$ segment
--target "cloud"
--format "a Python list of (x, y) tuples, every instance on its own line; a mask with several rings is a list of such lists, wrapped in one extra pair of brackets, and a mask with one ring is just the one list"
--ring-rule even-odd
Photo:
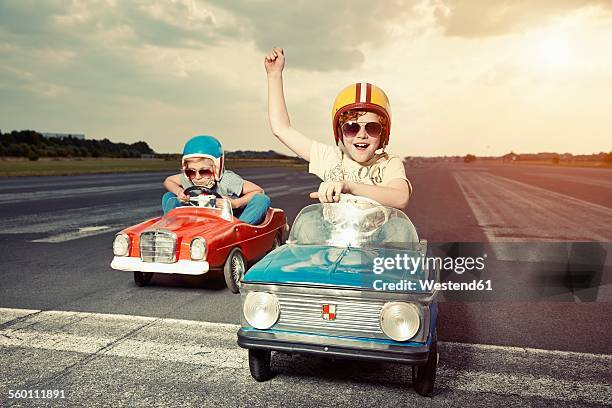
[(320, 71), (345, 70), (361, 65), (365, 58), (360, 49), (365, 44), (377, 47), (383, 47), (392, 41), (392, 26), (403, 23), (414, 15), (414, 9), (418, 1), (396, 1), (374, 2), (363, 0), (356, 0), (349, 2), (331, 1), (297, 1), (281, 3), (268, 1), (244, 1), (232, 2), (220, 1), (216, 3), (220, 7), (225, 7), (240, 19), (247, 33), (263, 56), (274, 46), (282, 46), (292, 55), (290, 68)]
[(437, 22), (443, 29), (446, 36), (463, 37), (484, 37), (508, 34), (514, 31), (521, 31), (536, 26), (540, 26), (548, 20), (564, 14), (588, 7), (597, 7), (608, 12), (612, 12), (612, 3), (608, 0), (500, 0), (496, 1), (484, 0), (435, 0), (430, 3)]
[(366, 58), (359, 49), (364, 45), (383, 47), (393, 40), (393, 27), (401, 25), (415, 16), (416, 0), (376, 2), (357, 0), (349, 2), (299, 1), (282, 3), (267, 1), (218, 1), (200, 2), (192, 0), (177, 0), (158, 2), (143, 0), (128, 1), (97, 0), (66, 2), (57, 0), (41, 1), (24, 0), (3, 2), (0, 6), (0, 25), (16, 39), (31, 46), (48, 42), (55, 46), (76, 46), (95, 36), (108, 44), (118, 40), (121, 46), (150, 46), (170, 48), (200, 48), (234, 41), (251, 42), (264, 55), (274, 46), (283, 46), (292, 54), (291, 68), (319, 71), (346, 70), (362, 64)]

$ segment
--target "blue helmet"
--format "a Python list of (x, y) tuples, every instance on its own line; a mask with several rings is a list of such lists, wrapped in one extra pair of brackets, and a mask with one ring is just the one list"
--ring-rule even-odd
[(215, 137), (207, 135), (199, 135), (191, 138), (185, 145), (183, 150), (182, 163), (184, 165), (186, 159), (199, 157), (202, 158), (208, 158), (214, 161), (215, 169), (215, 179), (220, 180), (224, 170), (224, 152), (221, 144)]

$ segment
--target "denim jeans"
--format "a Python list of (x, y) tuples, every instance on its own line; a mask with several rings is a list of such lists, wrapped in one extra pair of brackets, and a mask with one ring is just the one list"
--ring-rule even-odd
[[(234, 216), (243, 221), (249, 224), (255, 225), (262, 222), (271, 203), (270, 198), (264, 194), (255, 194), (244, 208), (234, 209)], [(177, 196), (170, 192), (166, 192), (162, 197), (162, 209), (164, 214), (177, 207), (183, 206), (183, 203), (178, 200)]]

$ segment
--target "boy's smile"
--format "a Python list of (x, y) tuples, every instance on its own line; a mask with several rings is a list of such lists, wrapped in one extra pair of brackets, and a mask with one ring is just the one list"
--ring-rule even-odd
[(367, 112), (354, 121), (347, 121), (350, 122), (356, 122), (359, 126), (359, 130), (355, 136), (347, 136), (347, 134), (343, 133), (343, 141), (347, 154), (355, 161), (359, 163), (366, 163), (373, 157), (380, 144), (380, 135), (376, 137), (370, 135), (366, 129), (366, 124), (370, 122), (379, 122), (379, 115), (372, 112)]

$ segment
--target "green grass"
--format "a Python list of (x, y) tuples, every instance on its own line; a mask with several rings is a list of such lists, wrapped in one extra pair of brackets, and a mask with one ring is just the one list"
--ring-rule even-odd
[[(146, 172), (157, 171), (179, 171), (180, 162), (160, 159), (117, 159), (105, 158), (95, 159), (91, 158), (79, 159), (42, 159), (35, 161), (24, 159), (2, 158), (0, 162), (0, 177), (16, 176), (55, 175), (66, 175), (108, 173)], [(261, 167), (281, 167), (303, 171), (307, 171), (307, 166), (292, 160), (237, 159), (233, 160), (228, 159), (225, 166), (230, 169)]]

